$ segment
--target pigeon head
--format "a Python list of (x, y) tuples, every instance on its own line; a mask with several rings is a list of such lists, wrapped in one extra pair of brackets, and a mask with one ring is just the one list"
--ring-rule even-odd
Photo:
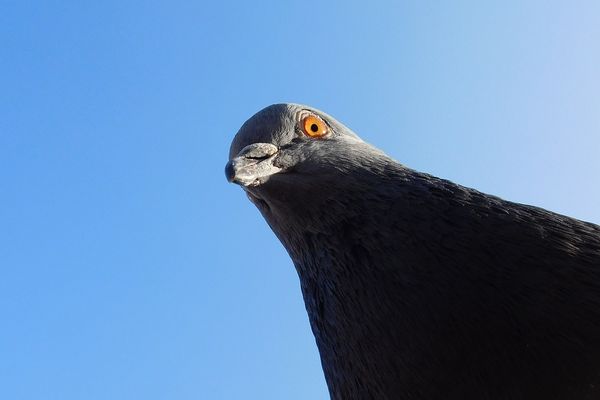
[[(243, 187), (249, 197), (261, 210), (275, 206), (297, 207), (315, 206), (314, 201), (324, 201), (331, 196), (327, 196), (339, 190), (347, 191), (359, 184), (360, 176), (381, 165), (381, 160), (390, 160), (383, 153), (361, 140), (356, 134), (332, 117), (321, 111), (310, 107), (296, 104), (276, 104), (267, 107), (257, 113), (244, 123), (233, 140), (225, 172), (228, 180)], [(354, 179), (347, 179), (350, 172)]]
[(318, 110), (305, 106), (293, 104), (276, 104), (267, 107), (257, 113), (244, 123), (234, 138), (230, 150), (230, 161), (225, 169), (229, 180), (246, 188), (262, 186), (276, 174), (302, 173), (303, 162), (310, 158), (311, 164), (318, 164), (319, 160), (326, 161), (327, 155), (344, 149), (340, 144), (349, 140), (354, 142), (361, 141), (354, 133), (330, 116)]

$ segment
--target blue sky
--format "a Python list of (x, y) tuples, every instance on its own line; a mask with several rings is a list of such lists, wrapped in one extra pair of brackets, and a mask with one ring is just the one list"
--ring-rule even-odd
[(0, 397), (6, 399), (326, 399), (327, 391), (293, 267), (279, 242), (239, 188), (226, 183), (223, 171), (231, 139), (241, 124), (257, 110), (272, 103), (288, 101), (310, 104), (328, 112), (404, 164), (515, 201), (530, 203), (596, 223), (600, 223), (600, 4), (595, 1), (553, 2), (540, 1), (466, 2), (266, 2), (45, 2), (1, 1), (0, 6), (0, 330)]

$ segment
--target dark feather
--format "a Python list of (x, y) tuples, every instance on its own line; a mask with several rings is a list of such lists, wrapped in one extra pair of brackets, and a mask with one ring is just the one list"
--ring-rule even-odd
[[(534, 207), (514, 203), (406, 168), (369, 145), (340, 130), (346, 127), (322, 113), (336, 128), (337, 135), (329, 140), (313, 141), (302, 139), (294, 145), (293, 154), (281, 153), (281, 164), (288, 157), (295, 158), (287, 172), (273, 175), (266, 183), (248, 192), (289, 253), (298, 272), (304, 298), (332, 399), (600, 399), (600, 227)], [(279, 111), (278, 118), (285, 120), (286, 111)], [(269, 129), (263, 118), (259, 126)]]

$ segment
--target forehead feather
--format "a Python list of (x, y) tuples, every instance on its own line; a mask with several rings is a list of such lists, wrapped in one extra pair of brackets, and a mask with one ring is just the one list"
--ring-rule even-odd
[(323, 119), (337, 132), (353, 138), (359, 140), (358, 136), (332, 117), (321, 111), (305, 105), (289, 103), (283, 103), (281, 104), (273, 104), (259, 111), (246, 121), (239, 130), (234, 138), (230, 148), (230, 159), (236, 156), (242, 148), (250, 144), (257, 143), (271, 143), (278, 146), (288, 142), (295, 136), (295, 127), (299, 113), (304, 110), (310, 111)]
[(294, 106), (287, 104), (273, 104), (259, 111), (246, 121), (241, 127), (234, 138), (230, 148), (230, 158), (233, 158), (241, 149), (250, 144), (255, 143), (271, 143), (278, 145), (289, 130), (293, 130), (293, 124)]

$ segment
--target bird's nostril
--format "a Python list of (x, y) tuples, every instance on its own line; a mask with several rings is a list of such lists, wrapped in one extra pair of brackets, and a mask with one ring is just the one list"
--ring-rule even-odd
[(245, 158), (255, 160), (263, 160), (268, 158), (271, 157), (272, 154), (262, 154), (260, 155), (249, 155), (245, 156)]
[(268, 158), (276, 153), (278, 149), (275, 145), (268, 143), (255, 143), (249, 145), (245, 147), (238, 153), (238, 157), (247, 159), (258, 160), (263, 160)]

